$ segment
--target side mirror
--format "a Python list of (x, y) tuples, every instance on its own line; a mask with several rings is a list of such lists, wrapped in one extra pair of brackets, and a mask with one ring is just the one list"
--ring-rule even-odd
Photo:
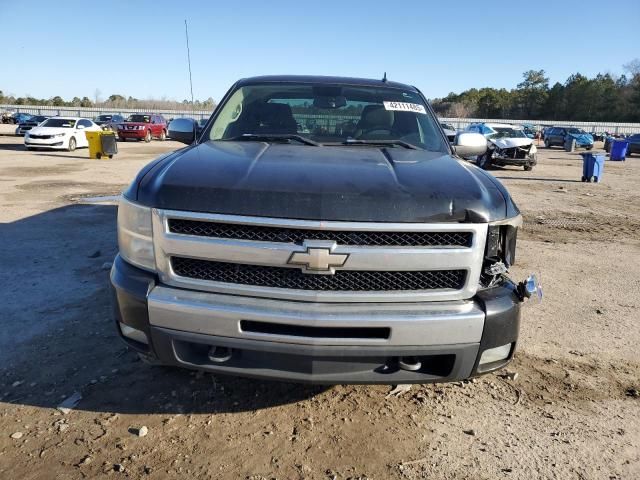
[(487, 141), (484, 136), (478, 133), (468, 132), (464, 132), (462, 133), (458, 133), (453, 144), (453, 148), (456, 154), (461, 157), (469, 157), (483, 155), (487, 149)]
[(83, 125), (79, 125), (78, 124), (77, 129), (85, 129), (85, 126)]
[(171, 139), (190, 145), (195, 141), (197, 126), (195, 120), (188, 118), (179, 118), (171, 121), (168, 127), (168, 135)]

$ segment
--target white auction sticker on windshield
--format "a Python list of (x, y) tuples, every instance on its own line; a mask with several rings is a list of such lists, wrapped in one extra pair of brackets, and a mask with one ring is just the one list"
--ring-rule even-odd
[(426, 114), (426, 110), (424, 105), (412, 103), (402, 102), (388, 101), (384, 101), (383, 104), (385, 109), (391, 111), (408, 111), (417, 113)]

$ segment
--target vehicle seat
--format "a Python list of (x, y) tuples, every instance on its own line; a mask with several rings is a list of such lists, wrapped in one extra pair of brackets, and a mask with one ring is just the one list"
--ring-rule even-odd
[(366, 138), (370, 139), (379, 138), (386, 138), (392, 135), (395, 116), (393, 111), (386, 110), (383, 105), (368, 105), (364, 107), (353, 138)]
[(279, 103), (265, 103), (258, 106), (255, 112), (254, 125), (253, 133), (260, 134), (297, 134), (297, 124), (293, 116), (290, 105)]

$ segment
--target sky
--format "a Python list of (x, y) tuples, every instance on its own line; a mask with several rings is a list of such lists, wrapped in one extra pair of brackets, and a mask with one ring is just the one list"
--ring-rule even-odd
[(429, 99), (475, 87), (514, 88), (528, 69), (544, 69), (552, 84), (578, 72), (590, 76), (600, 73), (623, 74), (622, 65), (640, 55), (640, 0), (618, 0), (610, 5), (599, 0), (477, 1), (348, 1), (201, 1), (183, 2), (156, 0), (113, 0), (102, 2), (0, 0), (0, 23), (3, 32), (0, 47), (0, 90), (9, 95), (48, 98), (58, 95), (69, 101), (73, 96), (94, 98), (97, 89), (103, 99), (114, 93), (143, 99), (164, 97), (180, 101), (190, 97), (184, 21), (188, 20), (195, 99), (220, 99), (236, 79), (263, 74), (311, 74), (381, 78), (386, 70), (389, 79), (418, 86)]

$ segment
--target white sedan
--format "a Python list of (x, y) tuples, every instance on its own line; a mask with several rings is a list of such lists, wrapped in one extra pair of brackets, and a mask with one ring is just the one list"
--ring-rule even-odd
[(69, 151), (73, 151), (79, 147), (88, 147), (88, 142), (85, 133), (87, 131), (100, 131), (102, 128), (89, 119), (77, 117), (52, 117), (47, 120), (38, 126), (30, 130), (25, 134), (24, 143), (27, 149), (31, 150), (36, 148), (59, 149), (65, 149)]

